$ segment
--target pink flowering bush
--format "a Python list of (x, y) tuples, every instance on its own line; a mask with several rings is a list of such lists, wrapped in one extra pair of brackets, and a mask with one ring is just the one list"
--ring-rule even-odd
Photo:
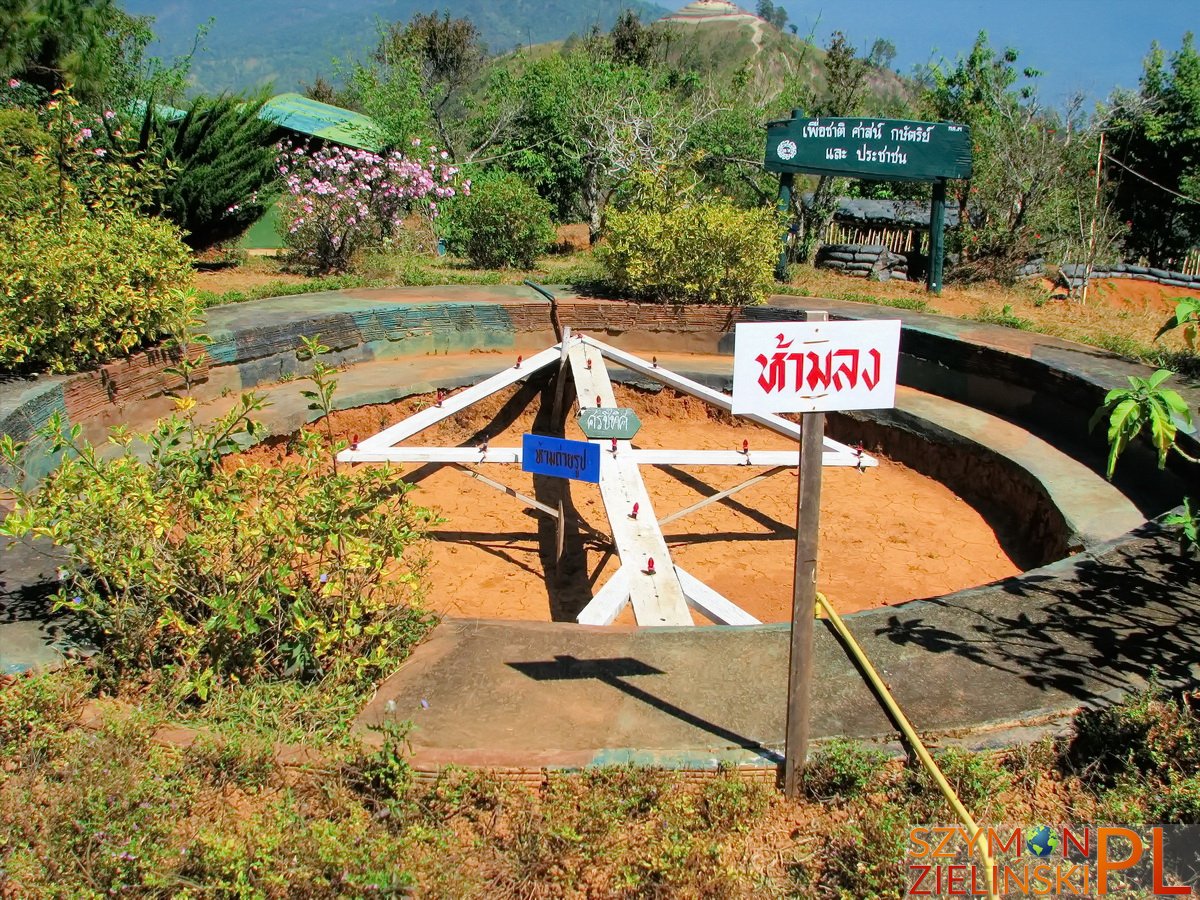
[(448, 155), (431, 146), (424, 160), (395, 151), (382, 154), (346, 147), (330, 146), (314, 151), (298, 146), (282, 146), (278, 164), (288, 196), (284, 216), (285, 240), (317, 273), (346, 270), (356, 250), (386, 245), (401, 230), (405, 217), (418, 212), (435, 218), (439, 202), (470, 191), (470, 182), (458, 180), (458, 169), (447, 162)]

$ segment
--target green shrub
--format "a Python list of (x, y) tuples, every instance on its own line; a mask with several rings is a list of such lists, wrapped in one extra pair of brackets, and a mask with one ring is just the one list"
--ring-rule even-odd
[(765, 813), (769, 800), (768, 793), (763, 785), (740, 778), (737, 773), (727, 771), (704, 783), (699, 793), (699, 811), (706, 825), (711, 829), (725, 831), (746, 831)]
[(986, 324), (993, 324), (1020, 330), (1034, 330), (1035, 323), (1031, 320), (1015, 315), (1011, 304), (1005, 304), (1000, 311), (991, 306), (983, 306), (976, 315), (967, 317)]
[(1133, 695), (1116, 705), (1083, 711), (1076, 719), (1068, 757), (1073, 764), (1107, 784), (1116, 783), (1123, 776), (1166, 778), (1173, 773), (1191, 774), (1200, 766), (1200, 717), (1185, 703), (1171, 698), (1155, 683), (1146, 690)]
[[(1002, 813), (1004, 808), (1002, 797), (1012, 784), (1012, 776), (1000, 764), (999, 758), (991, 753), (951, 747), (935, 753), (935, 760), (942, 773), (965, 807), (978, 818), (991, 818)], [(910, 809), (919, 821), (939, 821), (951, 815), (951, 810), (936, 784), (923, 767), (915, 765), (906, 773), (910, 795)]]
[(813, 799), (826, 800), (838, 796), (846, 798), (856, 796), (868, 788), (877, 779), (887, 757), (881, 752), (857, 742), (843, 739), (832, 739), (821, 744), (804, 768), (803, 786), (806, 794)]
[[(109, 662), (120, 672), (165, 668), (175, 673), (181, 694), (205, 699), (214, 685), (254, 678), (321, 678), (361, 686), (388, 672), (422, 634), (428, 622), (419, 609), (422, 562), (417, 545), (430, 514), (406, 501), (407, 486), (385, 467), (369, 467), (352, 475), (330, 457), (342, 447), (306, 431), (296, 440), (296, 460), (273, 465), (221, 462), (220, 455), (261, 434), (250, 418), (263, 402), (247, 394), (234, 409), (207, 427), (196, 422), (194, 401), (183, 397), (178, 411), (139, 439), (117, 430), (102, 451), (81, 438), (79, 425), (66, 430), (56, 414), (42, 433), (53, 449), (66, 451), (59, 467), (32, 493), (16, 489), (16, 506), (0, 530), (6, 536), (48, 538), (64, 550), (63, 583), (57, 602), (95, 625)], [(327, 368), (317, 362), (309, 398), (324, 413), (331, 407), (334, 383)], [(5, 460), (18, 468), (21, 447), (6, 436), (0, 442)]]
[(31, 214), (0, 225), (0, 370), (27, 371), (45, 368), (58, 372), (71, 371), (127, 353), (161, 336), (166, 324), (182, 305), (181, 293), (190, 280), (190, 258), (177, 233), (168, 223), (117, 210), (102, 219), (74, 211), (61, 218), (46, 214)]
[(0, 371), (70, 371), (128, 352), (159, 337), (182, 303), (180, 293), (190, 282), (190, 258), (176, 230), (165, 222), (140, 215), (136, 209), (156, 178), (153, 166), (134, 167), (116, 147), (97, 147), (71, 111), (75, 106), (69, 95), (59, 94), (41, 123), (30, 113), (4, 112), (0, 124), (0, 262)]
[(653, 302), (708, 304), (735, 306), (761, 303), (773, 282), (774, 265), (779, 251), (780, 226), (775, 212), (769, 209), (740, 209), (727, 199), (719, 197), (697, 201), (684, 196), (669, 196), (665, 187), (655, 186), (645, 189), (623, 210), (610, 210), (606, 223), (606, 241), (596, 252), (614, 288), (624, 295)]
[(483, 268), (532, 268), (538, 255), (545, 252), (554, 239), (555, 233), (551, 220), (551, 207), (520, 176), (504, 173), (476, 181), (468, 194), (456, 199), (444, 225), (448, 244), (454, 252), (464, 254), (477, 266)]
[[(907, 873), (905, 867), (909, 833), (912, 822), (896, 804), (886, 803), (881, 805), (866, 805), (858, 807), (858, 815), (849, 819), (831, 835), (823, 856), (822, 887), (828, 888), (823, 894), (863, 900), (867, 898), (900, 898), (904, 893)], [(807, 873), (801, 868), (796, 868), (793, 875), (801, 878)]]

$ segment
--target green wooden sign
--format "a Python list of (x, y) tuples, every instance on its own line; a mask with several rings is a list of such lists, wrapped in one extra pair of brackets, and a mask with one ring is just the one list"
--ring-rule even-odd
[(614, 438), (622, 440), (632, 439), (640, 429), (642, 424), (636, 413), (630, 408), (588, 408), (580, 413), (578, 424), (585, 435), (591, 439), (601, 439)]
[(783, 173), (806, 173), (889, 181), (928, 181), (969, 178), (972, 171), (972, 148), (969, 127), (960, 124), (843, 117), (811, 118), (794, 111), (792, 119), (768, 123), (765, 166), (768, 171)]

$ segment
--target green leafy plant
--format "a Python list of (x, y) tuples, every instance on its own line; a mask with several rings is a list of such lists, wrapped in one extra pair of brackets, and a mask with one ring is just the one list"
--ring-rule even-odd
[(1191, 349), (1195, 351), (1198, 326), (1200, 326), (1200, 298), (1176, 298), (1176, 306), (1174, 314), (1163, 324), (1156, 335), (1156, 339), (1174, 329), (1182, 327), (1185, 341)]
[(536, 193), (530, 185), (517, 175), (503, 173), (478, 180), (472, 184), (470, 194), (456, 199), (444, 225), (448, 244), (452, 250), (465, 254), (474, 265), (483, 268), (532, 268), (537, 256), (545, 252), (556, 236), (551, 221), (551, 206)]
[[(418, 545), (431, 514), (407, 502), (408, 487), (384, 466), (353, 474), (338, 470), (332, 458), (345, 442), (329, 443), (310, 431), (296, 438), (293, 458), (276, 465), (222, 460), (224, 455), (260, 438), (263, 429), (251, 417), (264, 406), (260, 397), (247, 395), (210, 425), (201, 425), (191, 396), (177, 399), (177, 411), (140, 438), (119, 429), (98, 449), (55, 414), (39, 434), (64, 459), (35, 492), (15, 489), (15, 507), (0, 532), (14, 538), (45, 538), (64, 549), (63, 582), (56, 601), (94, 625), (109, 662), (119, 673), (161, 669), (173, 674), (181, 694), (205, 699), (216, 685), (256, 678), (328, 679), (363, 686), (387, 672), (422, 635), (430, 623), (419, 607), (424, 560)], [(318, 364), (314, 402), (321, 411), (330, 410), (335, 383), (328, 368)], [(23, 447), (6, 435), (0, 443), (3, 460), (19, 472)], [(304, 351), (318, 357), (326, 348), (311, 340)], [(187, 361), (176, 367), (186, 381)]]
[(761, 303), (773, 282), (773, 272), (779, 247), (780, 225), (775, 212), (769, 209), (740, 209), (727, 199), (719, 197), (696, 200), (685, 195), (676, 195), (672, 186), (648, 177), (641, 182), (641, 189), (624, 210), (610, 210), (607, 219), (607, 240), (596, 253), (615, 289), (624, 294), (651, 302), (713, 304), (737, 306)]
[(1008, 327), (1020, 330), (1032, 330), (1035, 326), (1031, 320), (1015, 315), (1011, 304), (1005, 304), (1000, 310), (987, 306), (983, 307), (976, 315), (968, 317), (980, 322)]
[(1180, 395), (1175, 391), (1161, 386), (1172, 375), (1169, 371), (1160, 369), (1147, 379), (1136, 376), (1127, 376), (1131, 388), (1110, 390), (1089, 424), (1090, 431), (1107, 417), (1109, 423), (1108, 434), (1109, 451), (1106, 475), (1111, 478), (1119, 457), (1131, 442), (1147, 427), (1158, 457), (1159, 469), (1164, 468), (1168, 454), (1172, 449), (1192, 462), (1196, 461), (1179, 448), (1175, 441), (1177, 432), (1176, 417), (1190, 426), (1192, 421), (1191, 411)]

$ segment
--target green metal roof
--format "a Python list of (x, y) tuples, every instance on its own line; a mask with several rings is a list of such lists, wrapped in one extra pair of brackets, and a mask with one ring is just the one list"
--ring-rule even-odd
[(307, 98), (297, 93), (285, 93), (274, 97), (266, 102), (260, 114), (261, 118), (275, 122), (285, 129), (347, 146), (374, 151), (380, 150), (381, 145), (379, 129), (371, 119), (361, 114)]

